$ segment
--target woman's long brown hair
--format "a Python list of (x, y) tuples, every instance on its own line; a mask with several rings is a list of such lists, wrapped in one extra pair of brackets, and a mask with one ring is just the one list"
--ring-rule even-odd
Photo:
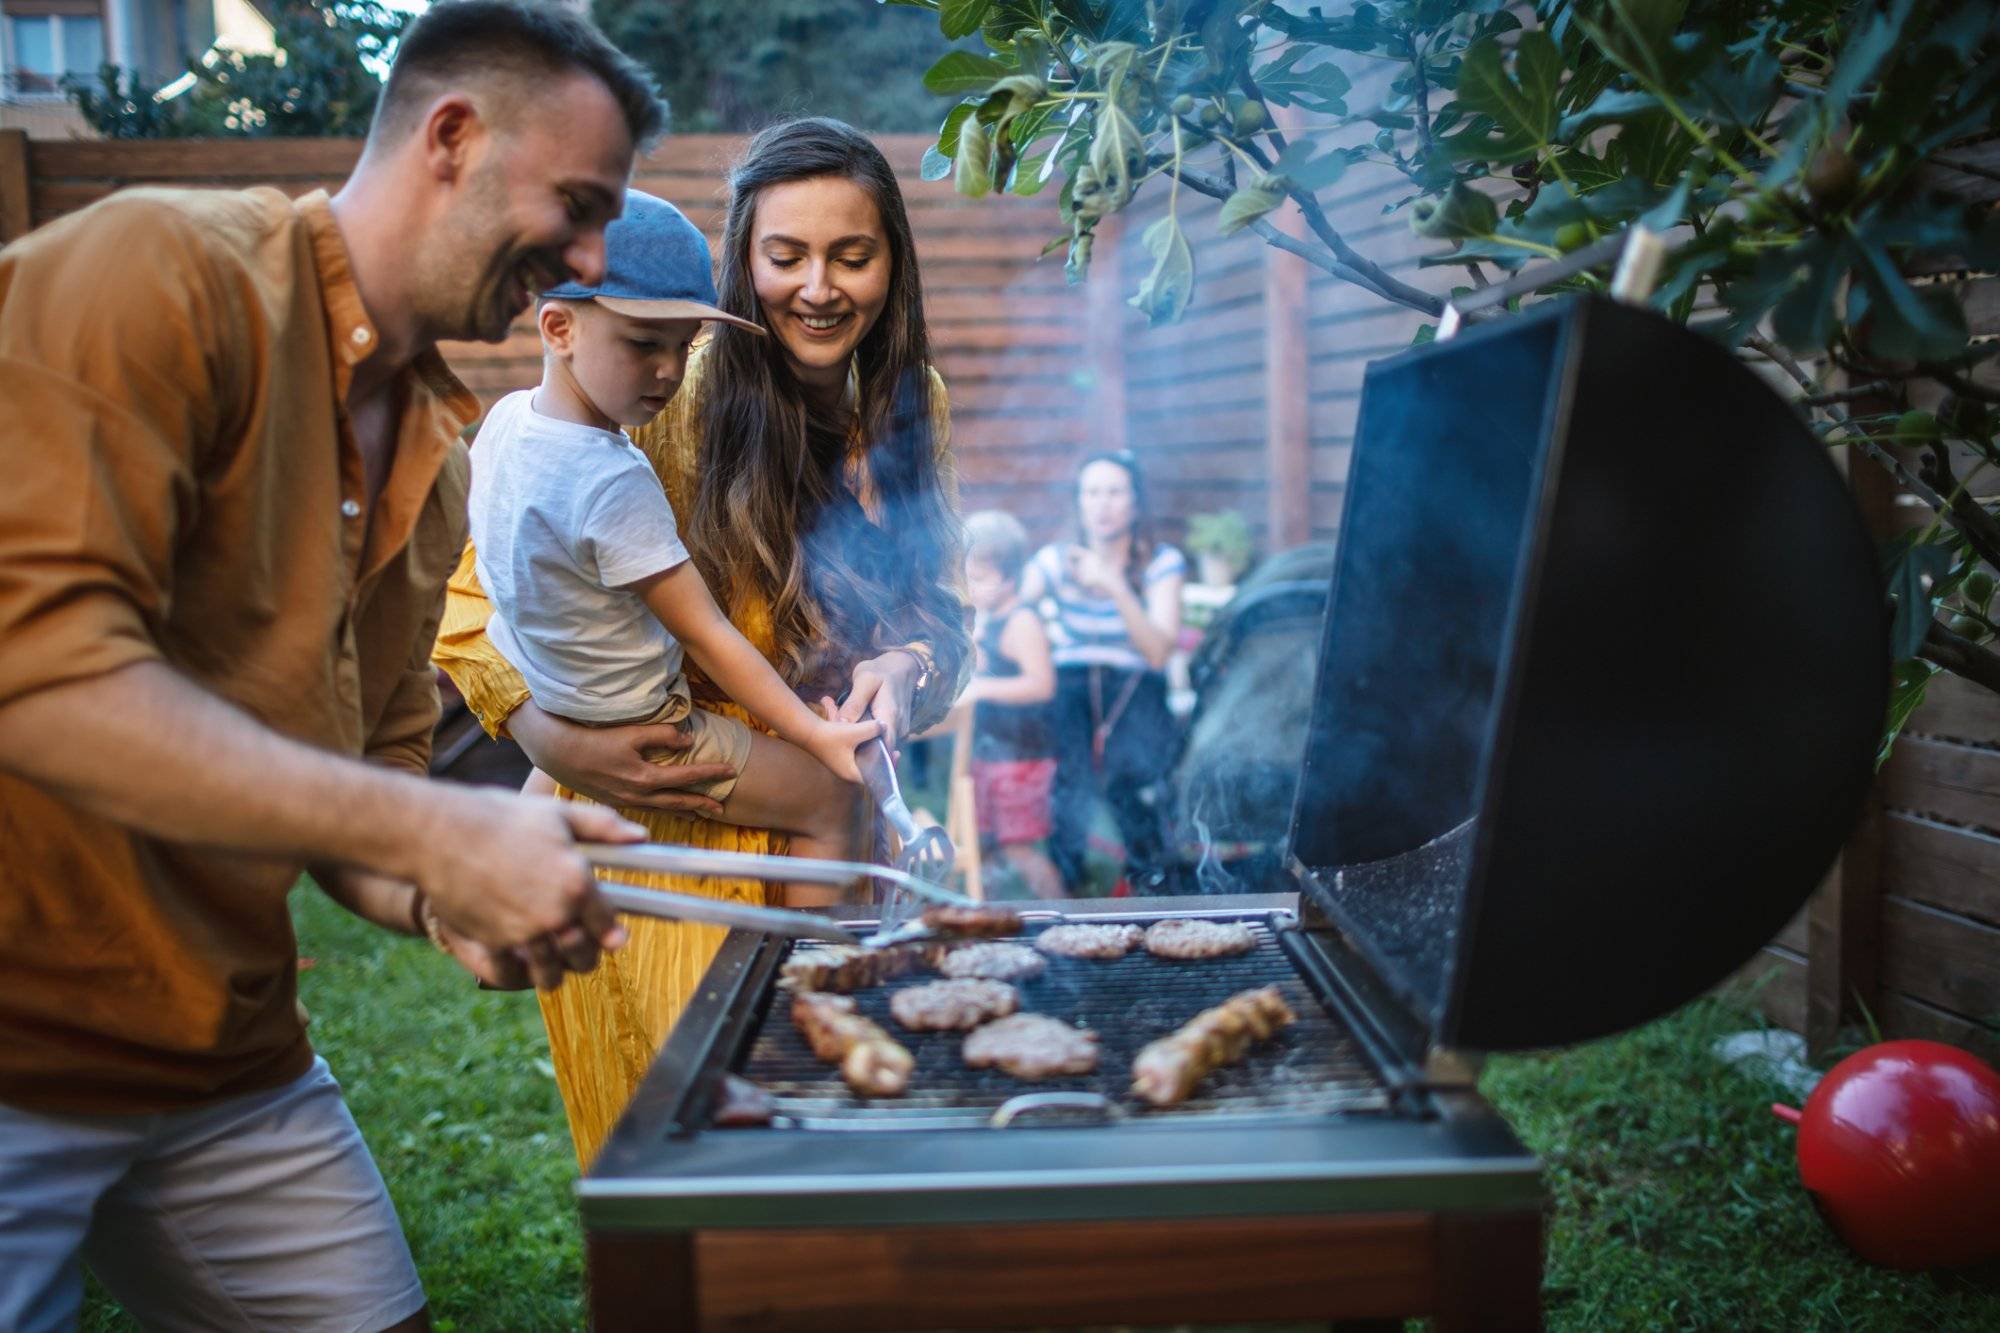
[[(703, 574), (723, 598), (753, 588), (771, 604), (780, 674), (801, 690), (838, 692), (857, 658), (912, 640), (930, 644), (941, 678), (955, 680), (968, 647), (961, 601), (953, 590), (959, 521), (943, 495), (937, 459), (927, 332), (915, 248), (900, 188), (886, 159), (864, 135), (836, 119), (810, 118), (781, 123), (758, 134), (731, 174), (718, 291), (722, 309), (768, 325), (751, 277), (751, 242), (758, 199), (772, 185), (822, 177), (850, 179), (874, 199), (888, 243), (891, 277), (884, 310), (855, 351), (859, 393), (851, 408), (829, 409), (813, 402), (794, 373), (778, 339), (718, 326), (708, 356), (701, 424), (700, 471), (688, 536)], [(851, 439), (859, 439), (879, 506), (879, 523), (869, 521), (846, 477)]]

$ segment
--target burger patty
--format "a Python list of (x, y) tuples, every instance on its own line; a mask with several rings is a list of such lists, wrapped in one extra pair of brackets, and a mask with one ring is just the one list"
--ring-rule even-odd
[(1045, 953), (1056, 956), (1084, 959), (1110, 960), (1124, 957), (1145, 935), (1140, 927), (1127, 924), (1060, 924), (1046, 929), (1034, 939), (1034, 947)]
[(1023, 926), (1023, 917), (1013, 909), (996, 905), (974, 906), (934, 906), (924, 909), (920, 918), (923, 924), (941, 937), (961, 937), (990, 938), (1018, 934)]
[(937, 965), (939, 971), (949, 978), (977, 978), (1005, 981), (1017, 981), (1041, 975), (1046, 965), (1044, 958), (1030, 947), (1014, 943), (982, 942), (960, 946), (947, 952)]
[(1178, 918), (1158, 922), (1146, 929), (1144, 936), (1144, 948), (1154, 956), (1179, 960), (1201, 960), (1218, 958), (1247, 952), (1255, 947), (1256, 939), (1250, 927), (1243, 923)]
[(899, 1025), (912, 1030), (970, 1030), (991, 1019), (1012, 1014), (1019, 1008), (1020, 995), (1014, 986), (1002, 981), (969, 978), (937, 981), (897, 990), (890, 998), (890, 1011)]
[(1079, 1029), (1043, 1014), (1022, 1013), (997, 1020), (973, 1031), (962, 1044), (965, 1063), (975, 1068), (997, 1067), (1020, 1079), (1037, 1080), (1058, 1075), (1089, 1073), (1098, 1066), (1099, 1048), (1095, 1031)]

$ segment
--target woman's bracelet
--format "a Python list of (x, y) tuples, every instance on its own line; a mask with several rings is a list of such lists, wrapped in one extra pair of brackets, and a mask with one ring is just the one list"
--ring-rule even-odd
[(909, 656), (918, 664), (918, 675), (912, 687), (912, 704), (936, 678), (936, 663), (928, 645), (921, 642), (914, 641), (910, 643), (895, 646), (887, 651), (901, 652)]

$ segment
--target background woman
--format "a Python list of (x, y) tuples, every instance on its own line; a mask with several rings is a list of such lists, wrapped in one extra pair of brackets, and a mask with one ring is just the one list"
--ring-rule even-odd
[[(734, 624), (808, 701), (846, 693), (842, 716), (880, 720), (890, 743), (941, 718), (961, 686), (970, 658), (962, 600), (957, 504), (944, 387), (930, 366), (919, 271), (904, 203), (889, 163), (866, 137), (838, 121), (803, 118), (758, 134), (734, 171), (721, 251), (719, 306), (769, 329), (768, 339), (725, 325), (691, 355), (680, 393), (634, 440), (656, 466), (692, 556)], [(784, 851), (781, 836), (706, 820), (714, 806), (675, 789), (708, 771), (651, 765), (647, 751), (673, 743), (665, 727), (586, 728), (543, 713), (483, 634), (489, 609), (475, 579), (469, 548), (454, 580), (435, 655), (491, 732), (504, 727), (565, 797), (617, 804), (659, 841), (746, 852)], [(633, 918), (628, 946), (541, 999), (560, 1087), (580, 1161), (591, 1160), (720, 944), (720, 929)], [(767, 900), (762, 883), (628, 876), (635, 882), (753, 902)], [(753, 721), (691, 672), (694, 694), (704, 707)]]
[(1072, 892), (1083, 884), (1083, 851), (1099, 793), (1107, 797), (1126, 847), (1126, 877), (1136, 889), (1157, 880), (1164, 868), (1165, 847), (1158, 788), (1173, 756), (1176, 725), (1167, 705), (1165, 667), (1179, 633), (1186, 562), (1179, 550), (1154, 540), (1140, 471), (1131, 452), (1087, 457), (1077, 473), (1077, 540), (1042, 547), (1022, 576), (1022, 599), (1032, 605), (1052, 598), (1055, 607), (1050, 629), (1058, 680), (1052, 724), (1058, 747), (1050, 854)]

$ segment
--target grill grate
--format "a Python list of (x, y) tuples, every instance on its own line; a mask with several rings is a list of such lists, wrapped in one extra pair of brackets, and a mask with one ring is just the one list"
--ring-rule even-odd
[[(1093, 1074), (1027, 1083), (995, 1069), (968, 1069), (959, 1057), (963, 1033), (909, 1033), (889, 1016), (888, 998), (897, 987), (934, 979), (926, 973), (853, 993), (859, 1009), (908, 1047), (917, 1061), (908, 1092), (900, 1098), (861, 1099), (848, 1089), (835, 1069), (818, 1061), (789, 1019), (789, 991), (776, 990), (736, 1071), (771, 1092), (781, 1126), (816, 1129), (880, 1130), (981, 1127), (1009, 1099), (1037, 1092), (1087, 1092), (1102, 1095), (1135, 1121), (1230, 1115), (1292, 1115), (1385, 1110), (1389, 1095), (1354, 1039), (1305, 985), (1265, 919), (1249, 920), (1258, 942), (1252, 952), (1208, 961), (1166, 961), (1138, 951), (1112, 962), (1050, 957), (1044, 975), (1021, 984), (1023, 1011), (1052, 1015), (1096, 1030), (1100, 1041), (1100, 1065)], [(1253, 1048), (1242, 1063), (1211, 1074), (1189, 1100), (1172, 1109), (1154, 1109), (1127, 1095), (1131, 1061), (1141, 1047), (1239, 991), (1276, 983), (1300, 1019), (1272, 1041)], [(805, 956), (821, 946), (800, 943), (792, 956)]]

